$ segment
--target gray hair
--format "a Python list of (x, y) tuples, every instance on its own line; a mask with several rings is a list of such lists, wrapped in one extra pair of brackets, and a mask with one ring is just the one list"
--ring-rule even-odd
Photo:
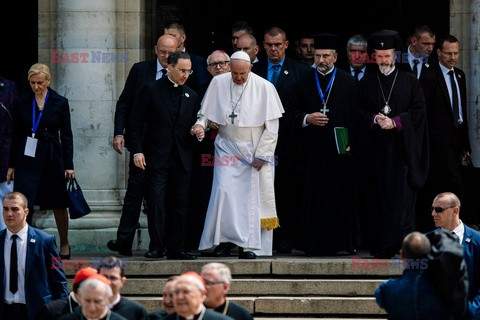
[(212, 262), (213, 263), (204, 264), (206, 265), (202, 266), (201, 272), (203, 272), (208, 269), (213, 269), (217, 271), (220, 279), (219, 280), (226, 283), (231, 283), (232, 278), (231, 273), (231, 272), (228, 266), (222, 263)]
[(360, 46), (368, 46), (368, 42), (364, 36), (360, 34), (358, 34), (350, 37), (347, 43), (347, 47), (348, 49), (351, 45)]
[(81, 282), (79, 289), (80, 294), (83, 298), (84, 289), (88, 287), (88, 288), (95, 289), (99, 286), (105, 290), (105, 298), (107, 299), (113, 295), (112, 289), (109, 285), (102, 281), (94, 278), (88, 278), (85, 280)]

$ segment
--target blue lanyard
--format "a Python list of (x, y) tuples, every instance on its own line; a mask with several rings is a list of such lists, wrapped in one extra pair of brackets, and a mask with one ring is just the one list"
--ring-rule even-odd
[[(323, 104), (325, 104), (325, 97), (321, 88), (317, 72), (315, 72), (317, 88), (319, 94)], [(335, 68), (332, 75), (330, 80), (328, 84), (325, 92), (328, 92), (330, 88), (333, 83), (336, 73), (337, 69)]]
[[(37, 120), (36, 117), (36, 108), (37, 104), (36, 102), (35, 95), (32, 99), (32, 137), (34, 138), (39, 125), (39, 123), (42, 117), (43, 113), (43, 108), (41, 111), (40, 109), (39, 115)], [(44, 105), (45, 106), (46, 105), (49, 95), (49, 94), (48, 90), (45, 98)]]

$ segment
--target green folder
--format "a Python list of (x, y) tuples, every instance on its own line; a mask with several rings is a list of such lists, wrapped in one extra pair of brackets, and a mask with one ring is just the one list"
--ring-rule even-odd
[(349, 143), (348, 128), (344, 127), (335, 127), (334, 130), (336, 143), (337, 149), (338, 154), (347, 154), (346, 148), (349, 146)]

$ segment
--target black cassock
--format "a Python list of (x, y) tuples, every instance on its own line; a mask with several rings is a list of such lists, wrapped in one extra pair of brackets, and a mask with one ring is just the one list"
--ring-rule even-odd
[[(354, 159), (358, 159), (360, 173), (363, 178), (361, 189), (365, 190), (366, 203), (367, 233), (369, 237), (369, 246), (373, 254), (383, 257), (391, 257), (397, 253), (404, 236), (415, 229), (415, 203), (417, 191), (425, 181), (428, 169), (428, 143), (425, 102), (420, 84), (414, 76), (396, 68), (390, 75), (386, 76), (377, 71), (366, 76), (358, 85), (357, 109), (355, 121), (358, 126), (358, 144), (354, 146)], [(388, 104), (392, 111), (387, 115), (396, 122), (397, 128), (390, 130), (382, 130), (379, 125), (373, 123), (374, 116), (383, 110), (396, 75), (397, 77)], [(379, 83), (383, 85), (383, 96), (381, 88)]]
[[(333, 72), (324, 76), (314, 69), (305, 77), (298, 82), (286, 107), (287, 116), (293, 127), (296, 141), (292, 146), (292, 156), (296, 182), (292, 189), (296, 196), (295, 206), (296, 216), (296, 248), (304, 251), (307, 256), (334, 255), (343, 251), (351, 252), (355, 246), (354, 239), (357, 233), (358, 225), (353, 203), (354, 197), (352, 189), (352, 163), (350, 155), (339, 155), (337, 150), (334, 129), (336, 127), (350, 127), (355, 100), (355, 83), (353, 77), (344, 71), (337, 68), (336, 74), (329, 93), (325, 92)], [(305, 116), (310, 113), (319, 112), (323, 109), (322, 101), (317, 87), (316, 74), (318, 77), (322, 91), (327, 101), (329, 123), (323, 127), (311, 125), (302, 127)]]

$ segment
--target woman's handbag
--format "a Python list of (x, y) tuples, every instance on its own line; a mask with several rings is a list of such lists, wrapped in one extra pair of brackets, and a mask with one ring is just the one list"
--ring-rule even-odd
[(70, 178), (69, 182), (67, 186), (67, 190), (69, 205), (69, 209), (70, 219), (75, 219), (80, 218), (86, 215), (91, 212), (91, 210), (85, 199), (82, 191), (76, 179), (77, 178)]

